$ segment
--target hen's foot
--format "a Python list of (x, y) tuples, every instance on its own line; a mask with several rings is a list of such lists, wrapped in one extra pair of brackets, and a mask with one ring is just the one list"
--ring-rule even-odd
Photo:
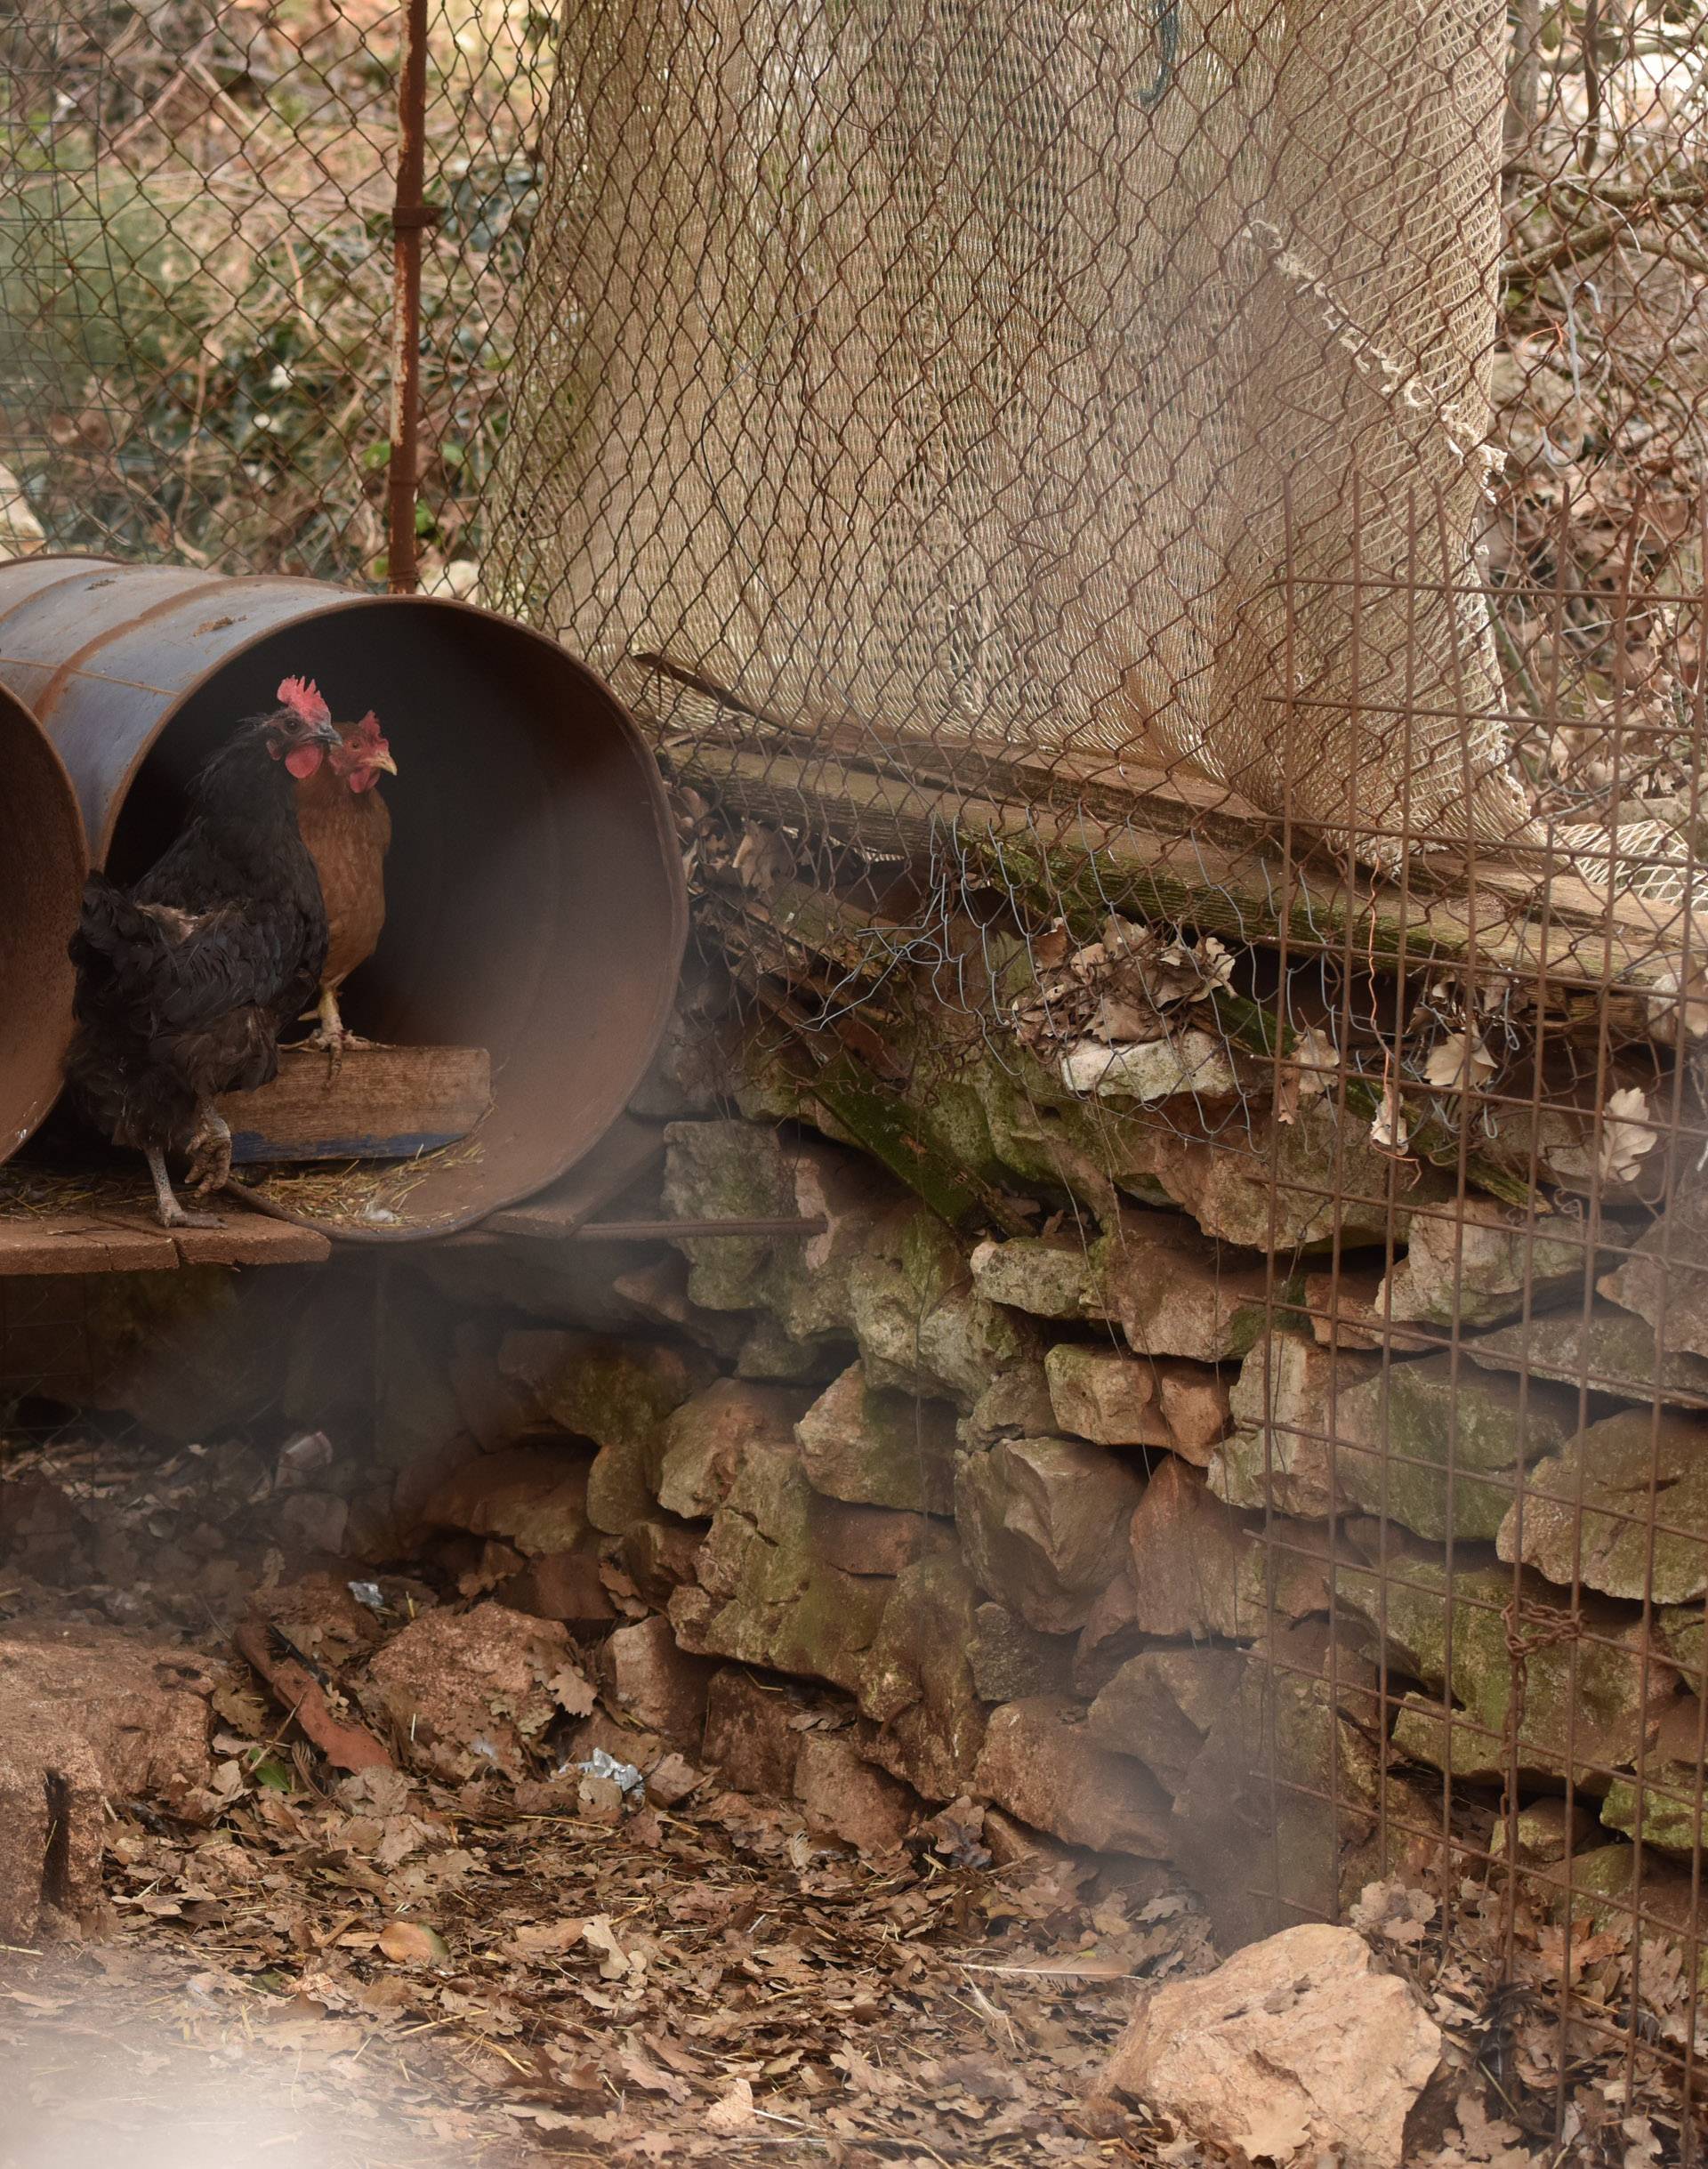
[(229, 1125), (211, 1109), (204, 1110), (201, 1125), (192, 1141), (186, 1176), (196, 1193), (205, 1197), (226, 1185), (231, 1165), (231, 1141)]
[(328, 988), (322, 990), (315, 1014), (318, 1019), (318, 1028), (304, 1043), (309, 1047), (325, 1051), (328, 1055), (328, 1083), (336, 1080), (346, 1048), (366, 1047), (375, 1044), (349, 1030), (342, 1021), (335, 990)]
[(173, 1193), (165, 1165), (164, 1152), (158, 1148), (148, 1148), (146, 1156), (156, 1191), (157, 1217), (163, 1228), (220, 1228), (225, 1224), (218, 1214), (191, 1212), (181, 1205)]

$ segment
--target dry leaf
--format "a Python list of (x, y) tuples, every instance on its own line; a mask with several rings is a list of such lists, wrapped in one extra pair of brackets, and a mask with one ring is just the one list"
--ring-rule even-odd
[(751, 2084), (745, 2077), (738, 2076), (705, 2114), (704, 2121), (705, 2126), (719, 2136), (728, 2137), (747, 2129), (757, 2121)]
[(1409, 1147), (1409, 1130), (1396, 1082), (1390, 1077), (1384, 1085), (1382, 1104), (1371, 1125), (1371, 1138), (1377, 1149), (1404, 1154)]
[(377, 1937), (377, 1947), (383, 1955), (395, 1963), (411, 1964), (441, 1964), (449, 1962), (450, 1953), (443, 1939), (434, 1930), (419, 1923), (399, 1921), (389, 1922)]
[(1497, 1066), (1478, 1036), (1462, 1028), (1446, 1035), (1430, 1052), (1424, 1067), (1424, 1081), (1438, 1088), (1458, 1091), (1480, 1088), (1494, 1074)]
[(1634, 1181), (1640, 1171), (1641, 1159), (1656, 1146), (1656, 1134), (1644, 1094), (1636, 1087), (1627, 1087), (1613, 1093), (1606, 1106), (1601, 1133), (1599, 1164), (1602, 1179), (1623, 1183)]

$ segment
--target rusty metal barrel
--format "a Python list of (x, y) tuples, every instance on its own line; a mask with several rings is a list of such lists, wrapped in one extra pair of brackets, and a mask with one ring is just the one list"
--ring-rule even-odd
[(73, 976), (66, 949), (88, 864), (88, 851), (76, 790), (64, 764), (28, 706), (10, 691), (0, 690), (0, 1162), (24, 1142), (47, 1114), (60, 1091), (61, 1062), (70, 1036)]
[[(344, 1014), (353, 1031), (400, 1044), (482, 1046), (491, 1054), (493, 1107), (466, 1146), (428, 1157), (413, 1172), (407, 1212), (314, 1222), (350, 1241), (385, 1242), (444, 1235), (531, 1195), (576, 1165), (616, 1120), (658, 1047), (673, 999), (686, 936), (686, 899), (679, 854), (657, 765), (632, 721), (601, 681), (546, 636), (469, 604), (435, 598), (361, 595), (284, 574), (239, 577), (86, 558), (40, 557), (0, 565), (0, 683), (32, 708), (74, 784), (93, 861), (125, 881), (144, 871), (177, 831), (189, 778), (234, 722), (270, 707), (283, 676), (316, 679), (340, 718), (376, 710), (399, 766), (384, 787), (394, 821), (381, 946), (349, 983)], [(59, 972), (28, 1005), (37, 1064), (56, 1065), (67, 1036), (70, 984)], [(40, 902), (61, 952), (77, 908), (61, 888)]]

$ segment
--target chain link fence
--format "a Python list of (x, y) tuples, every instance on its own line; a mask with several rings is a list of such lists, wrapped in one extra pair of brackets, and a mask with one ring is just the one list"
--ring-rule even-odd
[[(872, 1150), (961, 1226), (1092, 1257), (1117, 1285), (1158, 1212), (1191, 1217), (1261, 1315), (1238, 1349), (1239, 1424), (1189, 1475), (1260, 1548), (1238, 1617), (1157, 1629), (1150, 1641), (1257, 1651), (1198, 1786), (1208, 1875), (1235, 1841), (1266, 1924), (1355, 1906), (1401, 1949), (1429, 1941), (1390, 1883), (1433, 1879), (1430, 1990), (1448, 2006), (1483, 1963), (1514, 1988), (1489, 2066), (1539, 2131), (1586, 2144), (1597, 2100), (1672, 2103), (1667, 2149), (1696, 2146), (1708, 1507), (1708, 1280), (1700, 863), (1708, 448), (1708, 80), (1699, 6), (1157, 0), (1133, 7), (579, 4), (558, 20), (522, 6), (434, 4), (425, 18), (420, 193), (397, 152), (403, 17), (388, 7), (167, 3), (2, 15), (11, 99), (0, 221), (9, 506), (15, 542), (439, 587), (520, 612), (592, 660), (649, 725), (673, 784), (712, 973), (728, 978), (761, 1076), (750, 1104)], [(1073, 1315), (1069, 1332), (1144, 1352), (1143, 1329), (1117, 1296)], [(420, 337), (406, 335), (419, 244)]]

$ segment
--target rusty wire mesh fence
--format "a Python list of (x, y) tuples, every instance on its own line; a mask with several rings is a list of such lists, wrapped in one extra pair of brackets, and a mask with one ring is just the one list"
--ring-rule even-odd
[[(1527, 2130), (1589, 2142), (1599, 2102), (1670, 2101), (1673, 2146), (1698, 2149), (1704, 1601), (1708, 1600), (1708, 1212), (1700, 898), (1708, 280), (1703, 10), (1694, 5), (1149, 0), (1142, 6), (583, 4), (558, 22), (513, 6), (435, 6), (427, 43), (418, 498), (423, 577), (542, 624), (603, 670), (651, 728), (673, 786), (705, 943), (746, 1033), (750, 1108), (858, 1142), (1014, 1268), (1076, 1253), (1087, 1272), (1051, 1312), (1067, 1343), (1193, 1362), (1236, 1382), (1229, 1436), (1171, 1457), (1164, 1544), (1224, 1592), (1169, 1613), (1137, 1598), (1076, 1625), (1092, 1694), (1132, 1650), (1251, 1658), (1199, 1727), (1204, 1751), (1173, 1802), (1186, 1854), (1242, 1931), (1351, 1908), (1427, 1967), (1443, 2015), (1484, 1975), (1515, 1984), (1486, 2055)], [(1, 225), (10, 501), (20, 537), (372, 580), (386, 575), (399, 17), (392, 9), (168, 4), (7, 13), (11, 108)], [(1197, 1274), (1216, 1323), (1189, 1351), (1167, 1342), (1154, 1289)]]

